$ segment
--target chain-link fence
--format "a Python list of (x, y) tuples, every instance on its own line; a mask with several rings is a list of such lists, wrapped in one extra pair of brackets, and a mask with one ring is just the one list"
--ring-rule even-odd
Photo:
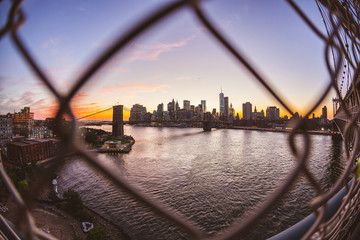
[[(325, 0), (316, 0), (327, 30), (327, 35), (323, 34), (299, 7), (291, 0), (286, 1), (313, 32), (318, 37), (325, 43), (324, 58), (330, 77), (328, 84), (321, 95), (306, 115), (310, 115), (321, 103), (331, 90), (335, 90), (339, 97), (337, 101), (340, 107), (337, 114), (339, 120), (338, 125), (344, 128), (343, 135), (347, 149), (347, 163), (344, 171), (334, 186), (329, 190), (325, 191), (316, 179), (307, 164), (309, 154), (310, 144), (305, 118), (298, 118), (289, 134), (289, 142), (290, 148), (297, 161), (294, 167), (289, 172), (286, 178), (266, 200), (258, 206), (252, 215), (246, 219), (240, 219), (232, 224), (225, 232), (211, 237), (215, 239), (238, 239), (248, 233), (270, 210), (287, 192), (300, 175), (304, 175), (317, 194), (311, 203), (315, 218), (310, 228), (301, 234), (303, 239), (338, 239), (354, 237), (358, 233), (351, 230), (357, 216), (360, 202), (359, 192), (360, 184), (357, 177), (356, 172), (358, 166), (357, 159), (359, 151), (359, 135), (358, 122), (360, 111), (358, 111), (359, 99), (359, 49), (360, 44), (359, 21), (360, 5), (358, 1), (342, 0), (337, 1)], [(194, 0), (171, 2), (151, 13), (141, 22), (124, 34), (117, 38), (114, 44), (109, 47), (89, 65), (85, 73), (75, 80), (75, 85), (67, 95), (63, 95), (51, 82), (29, 51), (23, 40), (18, 34), (19, 27), (27, 22), (21, 8), (22, 1), (14, 0), (8, 14), (6, 24), (1, 28), (0, 39), (9, 34), (20, 55), (57, 99), (59, 105), (56, 117), (58, 123), (61, 141), (61, 149), (53, 162), (40, 176), (30, 191), (32, 195), (21, 197), (4, 170), (0, 169), (2, 179), (15, 200), (18, 207), (17, 228), (29, 239), (36, 237), (47, 239), (55, 239), (36, 227), (31, 214), (35, 202), (35, 198), (42, 190), (47, 182), (51, 181), (52, 173), (56, 172), (64, 163), (67, 153), (77, 153), (100, 174), (105, 175), (120, 189), (124, 191), (152, 210), (172, 223), (177, 225), (195, 239), (201, 239), (208, 237), (188, 219), (180, 214), (176, 213), (136, 188), (85, 150), (81, 144), (76, 138), (77, 129), (76, 122), (70, 103), (74, 96), (99, 69), (116, 54), (121, 53), (125, 46), (144, 32), (159, 22), (167, 19), (173, 14), (183, 8), (189, 8), (208, 31), (209, 36), (217, 40), (222, 46), (227, 51), (237, 59), (239, 65), (243, 66), (289, 113), (293, 115), (291, 108), (270, 86), (268, 82), (244, 56), (241, 51), (237, 50), (221, 33), (204, 12), (201, 6), (202, 2)], [(334, 215), (329, 219), (327, 215), (328, 203), (344, 186), (346, 194), (342, 199), (341, 205)], [(70, 128), (62, 127), (61, 121), (65, 114), (73, 120)], [(305, 139), (303, 147), (299, 149), (295, 144), (295, 137), (299, 133)]]

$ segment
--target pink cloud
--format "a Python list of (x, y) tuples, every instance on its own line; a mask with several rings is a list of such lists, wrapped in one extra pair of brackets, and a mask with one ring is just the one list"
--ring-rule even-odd
[(108, 61), (102, 68), (103, 70), (108, 71), (115, 71), (117, 73), (123, 73), (131, 71), (129, 70), (131, 69), (120, 67), (119, 65), (120, 63), (116, 60), (111, 59), (111, 60)]
[(103, 93), (109, 93), (118, 92), (119, 90), (126, 89), (134, 89), (138, 90), (135, 92), (151, 92), (161, 88), (167, 87), (167, 85), (161, 84), (152, 85), (136, 84), (129, 84), (127, 85), (119, 85), (103, 87), (101, 91)]
[(87, 98), (90, 97), (89, 95), (83, 92), (81, 92), (77, 93), (72, 99), (71, 102), (78, 102), (82, 101)]
[(127, 51), (127, 54), (128, 58), (125, 62), (132, 62), (138, 60), (149, 61), (153, 60), (157, 60), (159, 56), (163, 53), (171, 51), (175, 49), (186, 45), (193, 37), (188, 38), (178, 42), (170, 43), (162, 43), (151, 46), (148, 46), (139, 44), (135, 44), (133, 45), (135, 49), (133, 50)]

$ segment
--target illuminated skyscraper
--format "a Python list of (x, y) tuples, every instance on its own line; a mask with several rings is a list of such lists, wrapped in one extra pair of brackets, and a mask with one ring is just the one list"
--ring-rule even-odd
[(202, 110), (204, 112), (206, 112), (206, 100), (201, 100)]

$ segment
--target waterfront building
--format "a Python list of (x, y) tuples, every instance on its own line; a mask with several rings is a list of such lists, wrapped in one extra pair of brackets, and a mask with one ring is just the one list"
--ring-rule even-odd
[(221, 92), (219, 95), (219, 104), (220, 116), (223, 116), (224, 114), (225, 109), (224, 111), (225, 104), (224, 101), (224, 94), (222, 93), (222, 89)]
[(212, 113), (213, 116), (217, 115), (216, 114), (216, 108), (213, 108)]
[(258, 120), (263, 120), (264, 118), (264, 110), (261, 110), (261, 112), (258, 112), (256, 108), (256, 105), (253, 113), (253, 119)]
[(180, 120), (184, 120), (191, 119), (192, 115), (192, 112), (185, 109), (181, 109), (177, 111), (177, 119)]
[(52, 138), (53, 136), (53, 132), (51, 130), (44, 126), (34, 126), (34, 127), (30, 129), (29, 136), (27, 137), (32, 138), (41, 138), (39, 139), (48, 138)]
[(190, 101), (188, 100), (183, 100), (183, 107), (186, 111), (190, 111)]
[(138, 104), (134, 104), (130, 111), (130, 116), (129, 121), (143, 121), (144, 119), (144, 117), (147, 111), (146, 112), (146, 107), (143, 107), (145, 106)]
[(112, 135), (115, 137), (120, 137), (124, 136), (123, 119), (123, 105), (115, 105), (117, 106), (113, 106), (113, 120), (112, 131)]
[(271, 107), (267, 107), (266, 114), (266, 118), (269, 120), (278, 120), (280, 117), (280, 112), (279, 108), (277, 108), (274, 106), (269, 106)]
[[(242, 107), (243, 115), (243, 119), (246, 120), (251, 120), (252, 118), (252, 104), (249, 102), (245, 102), (247, 103), (243, 103)], [(256, 108), (255, 106), (255, 110), (256, 112)]]
[(230, 119), (233, 120), (235, 115), (235, 109), (233, 107), (232, 103), (230, 103), (229, 114)]
[(260, 110), (262, 111), (257, 115), (261, 118), (264, 119), (265, 117), (265, 115), (264, 110)]
[(6, 114), (8, 115), (0, 115), (0, 147), (5, 146), (6, 146), (7, 143), (10, 142), (13, 136), (13, 123), (12, 119), (11, 114)]
[(206, 100), (201, 100), (202, 112), (205, 113), (206, 111)]
[(155, 121), (157, 118), (157, 112), (158, 111), (154, 110), (152, 116), (151, 117), (151, 121)]
[(180, 108), (177, 100), (175, 106), (175, 111), (178, 111)]
[(190, 105), (190, 111), (194, 113), (195, 113), (195, 106), (194, 105)]
[(18, 138), (14, 138), (13, 141), (7, 144), (7, 156), (9, 161), (16, 164), (23, 166), (23, 165), (41, 160), (54, 156), (57, 148), (57, 140), (53, 139), (32, 139)]
[(167, 108), (168, 111), (170, 116), (170, 119), (175, 119), (175, 103), (174, 98), (172, 101), (168, 103)]
[(224, 119), (227, 120), (229, 119), (229, 97), (224, 97)]
[(196, 119), (198, 120), (202, 120), (203, 117), (202, 106), (200, 103), (199, 105), (195, 107), (195, 111), (194, 114)]
[(143, 120), (146, 121), (151, 121), (152, 115), (152, 113), (148, 112), (146, 112), (143, 117)]
[(174, 106), (172, 102), (169, 102), (167, 105), (167, 111), (170, 111), (168, 112), (173, 111), (174, 111)]
[(322, 119), (327, 120), (328, 119), (327, 116), (327, 108), (325, 105), (322, 109)]
[(30, 107), (24, 107), (20, 112), (12, 114), (13, 128), (13, 135), (28, 136), (29, 134), (29, 129), (34, 126), (31, 126), (31, 124), (33, 124), (34, 117), (34, 113), (30, 111)]
[(168, 111), (163, 111), (163, 115), (162, 119), (165, 120), (170, 120), (170, 115)]
[(321, 124), (326, 124), (328, 123), (327, 114), (327, 108), (325, 105), (322, 109), (322, 114), (320, 120), (321, 118)]
[(157, 109), (157, 119), (160, 119), (158, 120), (162, 119), (163, 115), (164, 108), (164, 104), (162, 103), (160, 104), (158, 104)]
[(29, 121), (27, 120), (33, 120), (34, 118), (34, 113), (30, 111), (30, 107), (24, 107), (21, 111), (21, 112), (16, 113), (12, 114), (12, 117), (13, 123), (25, 123)]

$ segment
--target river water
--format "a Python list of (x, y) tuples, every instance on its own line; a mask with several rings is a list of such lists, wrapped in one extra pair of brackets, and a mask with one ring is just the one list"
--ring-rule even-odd
[[(287, 133), (267, 132), (227, 129), (216, 129), (206, 133), (199, 128), (166, 128), (125, 126), (125, 134), (133, 136), (136, 142), (129, 154), (117, 155), (97, 154), (98, 159), (109, 165), (129, 182), (159, 201), (163, 204), (186, 216), (208, 235), (214, 235), (222, 232), (238, 219), (246, 219), (250, 211), (267, 197), (286, 176), (295, 163), (295, 159), (290, 152)], [(64, 166), (59, 172), (59, 190), (63, 191), (69, 188), (79, 192), (85, 204), (101, 215), (120, 226), (132, 239), (188, 239), (188, 236), (177, 227), (170, 224), (139, 203), (119, 190), (105, 177), (100, 176), (80, 159), (75, 159)], [(265, 239), (291, 226), (309, 214), (308, 202), (316, 195), (305, 178), (300, 178), (285, 199), (281, 201), (259, 226), (243, 239)], [(332, 140), (331, 136), (311, 135), (312, 144), (310, 156), (309, 167), (324, 187), (328, 188), (333, 185), (343, 169), (345, 158), (343, 142)], [(300, 135), (296, 140), (297, 146), (302, 150), (303, 140)], [(111, 126), (101, 126), (102, 129), (111, 131)]]

